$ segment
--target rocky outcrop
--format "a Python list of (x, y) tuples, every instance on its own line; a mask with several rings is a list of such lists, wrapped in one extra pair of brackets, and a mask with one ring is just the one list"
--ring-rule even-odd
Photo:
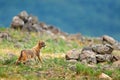
[(25, 11), (20, 12), (17, 16), (14, 16), (12, 21), (11, 24), (11, 28), (15, 29), (19, 29), (23, 31), (34, 32), (39, 32), (43, 33), (43, 32), (47, 33), (51, 33), (51, 36), (53, 34), (54, 35), (58, 34), (66, 36), (65, 35), (67, 34), (61, 31), (61, 30), (56, 27), (52, 25), (48, 25), (43, 22), (40, 22), (36, 16), (30, 15)]
[(24, 30), (29, 31), (36, 31), (34, 32), (40, 31), (39, 28), (41, 28), (38, 20), (36, 16), (29, 15), (26, 11), (23, 11), (16, 16), (14, 16), (11, 24), (11, 28), (16, 29)]
[(49, 25), (43, 22), (39, 21), (37, 17), (32, 15), (30, 15), (25, 11), (20, 12), (18, 15), (17, 15), (13, 17), (12, 21), (10, 26), (12, 26), (10, 28), (17, 30), (25, 31), (32, 32), (38, 32), (42, 34), (44, 33), (49, 35), (53, 37), (54, 39), (54, 37), (61, 38), (68, 41), (73, 41), (73, 40), (80, 44), (82, 43), (83, 45), (83, 43), (85, 40), (85, 39), (80, 33), (74, 34), (69, 34), (62, 31), (57, 27), (52, 25)]
[(73, 51), (66, 54), (67, 57), (66, 58), (67, 60), (71, 60), (73, 57), (77, 59), (75, 60), (77, 60), (85, 64), (95, 64), (103, 62), (113, 62), (119, 60), (117, 57), (112, 54), (113, 50), (114, 50), (114, 46), (113, 46), (117, 41), (112, 38), (108, 36), (105, 36), (103, 37), (106, 42), (107, 43), (99, 44), (95, 44), (91, 46), (83, 48), (81, 51), (77, 52), (77, 55), (76, 55), (75, 51), (76, 51), (78, 50)]
[(111, 54), (113, 50), (113, 48), (109, 46), (107, 45), (109, 44), (101, 45), (103, 44), (99, 45), (95, 45), (92, 47), (87, 47), (83, 48), (83, 49), (80, 55), (80, 61), (82, 62), (92, 64), (90, 63), (95, 64), (101, 62), (113, 62), (115, 60), (113, 55)]

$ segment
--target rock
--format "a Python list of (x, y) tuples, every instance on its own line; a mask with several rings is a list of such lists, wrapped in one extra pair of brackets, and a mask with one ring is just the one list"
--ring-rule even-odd
[(79, 59), (80, 51), (78, 50), (73, 49), (73, 50), (68, 51), (65, 56), (66, 60), (72, 60), (70, 59), (77, 60)]
[(68, 68), (72, 71), (76, 71), (76, 65), (68, 65)]
[(26, 42), (30, 41), (30, 36), (29, 35), (21, 40), (23, 41), (21, 42)]
[(34, 32), (41, 32), (42, 30), (42, 29), (39, 24), (26, 23), (22, 29), (23, 31)]
[(97, 62), (104, 62), (106, 60), (104, 55), (99, 54), (95, 56), (97, 57), (96, 58)]
[(11, 38), (9, 34), (5, 32), (0, 32), (0, 39), (4, 39), (11, 40)]
[(14, 16), (11, 24), (11, 28), (16, 29), (22, 29), (24, 25), (24, 21), (20, 18), (18, 16)]
[(36, 31), (32, 26), (33, 26), (32, 23), (28, 23), (24, 24), (24, 25), (22, 29), (24, 31), (29, 31), (27, 32)]
[(68, 40), (78, 40), (83, 41), (83, 36), (79, 33), (77, 34), (72, 34), (67, 37)]
[(17, 56), (15, 54), (10, 52), (11, 53), (7, 53), (7, 55), (6, 55), (8, 59), (12, 59)]
[(109, 54), (103, 54), (105, 55), (101, 54), (97, 54), (96, 57), (96, 59), (98, 63), (101, 62), (112, 62), (113, 60), (113, 55)]
[(21, 43), (17, 42), (14, 46), (16, 48), (21, 48), (23, 45)]
[(113, 38), (107, 35), (104, 35), (102, 38), (102, 40), (103, 44), (107, 44), (106, 43), (111, 45), (113, 48), (113, 49), (118, 50), (120, 50), (120, 43)]
[(41, 31), (41, 28), (43, 27), (40, 26), (38, 18), (36, 16), (28, 15), (29, 14), (25, 11), (23, 11), (19, 14), (18, 15), (18, 16), (13, 17), (12, 23), (11, 24), (11, 28), (15, 29), (19, 29), (25, 31), (30, 31), (28, 32), (32, 31), (36, 32)]
[(94, 64), (90, 65), (92, 64), (87, 64), (88, 67), (95, 69), (97, 69), (97, 65)]
[(67, 62), (72, 63), (77, 63), (77, 60), (67, 60)]
[(115, 68), (119, 68), (120, 70), (120, 60), (113, 62), (112, 66)]
[(114, 70), (115, 68), (114, 69), (112, 65), (105, 62), (100, 64), (102, 65), (99, 67), (101, 70)]
[(40, 26), (39, 24), (33, 24), (32, 26), (35, 32), (42, 32), (43, 30)]
[(29, 23), (35, 24), (39, 24), (39, 21), (37, 17), (35, 16), (29, 15), (28, 22)]
[(116, 61), (120, 60), (120, 56), (114, 55), (113, 56), (113, 62)]
[(26, 11), (22, 11), (19, 15), (18, 13), (19, 18), (20, 18), (25, 22), (23, 23), (27, 23), (28, 19), (28, 15), (29, 16), (27, 12)]
[(62, 35), (60, 35), (59, 38), (62, 39), (66, 41), (66, 37)]
[(113, 47), (111, 45), (107, 44), (103, 45), (97, 45), (92, 48), (94, 52), (98, 53), (99, 54), (111, 54), (113, 50)]
[(112, 78), (106, 74), (105, 73), (101, 73), (99, 76), (99, 79), (111, 80), (112, 80)]
[(45, 24), (44, 22), (39, 22), (38, 18), (36, 16), (30, 15), (25, 11), (21, 11), (23, 12), (19, 12), (21, 13), (16, 16), (14, 16), (11, 24), (11, 28), (15, 29), (19, 29), (23, 31), (33, 32), (37, 32), (42, 34), (45, 33), (49, 33), (47, 32), (52, 33), (48, 35), (50, 35), (54, 36), (53, 35), (55, 36), (57, 34), (58, 35), (65, 36), (66, 38), (67, 34), (61, 31), (61, 30), (54, 26)]
[(113, 38), (107, 35), (103, 35), (105, 36), (102, 36), (102, 40), (103, 44), (107, 43), (111, 45), (114, 45), (116, 42), (117, 41)]
[(115, 51), (116, 50), (120, 50), (120, 43), (118, 42), (117, 42), (113, 45), (112, 45)]
[(93, 47), (84, 47), (81, 52), (86, 51), (86, 50), (93, 51), (92, 48)]
[(46, 71), (48, 72), (42, 71), (36, 71), (36, 76), (39, 77), (45, 76), (49, 76), (53, 75), (53, 71)]
[(48, 26), (43, 22), (41, 22), (40, 25), (42, 28), (42, 29), (47, 30), (48, 28)]
[(61, 31), (57, 28), (51, 25), (52, 26), (48, 26), (48, 31), (49, 29), (52, 33), (56, 34), (59, 34), (60, 32)]
[(113, 62), (113, 55), (111, 54), (105, 54), (105, 58), (107, 62)]
[(80, 61), (83, 63), (96, 64), (97, 63), (96, 60), (96, 55), (95, 57), (96, 53), (94, 52), (89, 50), (85, 50), (81, 52), (83, 53), (80, 54)]
[(46, 34), (52, 35), (50, 36), (55, 36), (55, 34), (53, 34), (49, 29), (48, 31), (47, 29)]

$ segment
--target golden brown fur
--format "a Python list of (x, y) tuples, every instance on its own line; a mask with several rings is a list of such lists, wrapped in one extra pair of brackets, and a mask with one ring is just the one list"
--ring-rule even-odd
[(17, 61), (16, 62), (17, 65), (19, 62), (23, 62), (24, 63), (28, 60), (32, 58), (34, 58), (34, 60), (37, 56), (39, 60), (42, 64), (42, 61), (40, 57), (40, 53), (39, 55), (40, 51), (40, 49), (43, 47), (45, 47), (45, 43), (43, 41), (39, 41), (36, 46), (31, 49), (27, 50), (22, 50), (20, 55)]

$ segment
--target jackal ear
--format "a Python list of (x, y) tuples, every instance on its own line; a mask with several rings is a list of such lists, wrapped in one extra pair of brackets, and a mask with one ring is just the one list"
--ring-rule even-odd
[(38, 41), (39, 45), (44, 42), (41, 40), (40, 40)]
[(43, 41), (39, 40), (38, 43), (41, 43)]
[(40, 40), (37, 42), (40, 43), (42, 41)]
[(39, 47), (41, 45), (41, 41), (39, 39), (38, 43)]

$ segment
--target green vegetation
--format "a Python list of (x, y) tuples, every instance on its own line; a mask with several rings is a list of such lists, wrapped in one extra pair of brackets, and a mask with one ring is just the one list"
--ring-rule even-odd
[(47, 45), (46, 48), (45, 48), (41, 51), (44, 53), (64, 53), (69, 50), (74, 48), (78, 48), (81, 46), (78, 46), (78, 44), (76, 42), (72, 41), (68, 43), (68, 42), (58, 37), (55, 37), (55, 39), (51, 36), (46, 34), (42, 34), (31, 32), (32, 33), (22, 32), (19, 30), (15, 30), (9, 29), (8, 28), (7, 33), (8, 31), (11, 36), (12, 40), (9, 40), (11, 41), (5, 39), (0, 42), (1, 47), (0, 45), (0, 47), (2, 48), (5, 47), (6, 49), (9, 44), (9, 49), (15, 49), (13, 48), (18, 49), (13, 46), (18, 42), (22, 45), (22, 48), (20, 49), (31, 48), (36, 45), (39, 40), (41, 40), (45, 41), (46, 45)]
[(79, 74), (86, 75), (95, 76), (101, 73), (101, 71), (97, 70), (95, 70), (82, 64), (78, 63), (77, 65), (76, 63), (76, 73)]
[[(83, 47), (79, 45), (74, 41), (70, 41), (68, 42), (59, 37), (57, 37), (53, 38), (52, 36), (45, 34), (36, 33), (32, 32), (31, 33), (23, 32), (15, 30), (9, 29), (6, 30), (2, 28), (0, 31), (2, 31), (9, 32), (10, 36), (13, 39), (2, 39), (0, 42), (0, 80), (39, 80), (77, 80), (75, 79), (82, 80), (96, 80), (98, 79), (98, 75), (102, 73), (103, 72), (110, 76), (111, 77), (115, 80), (119, 80), (120, 76), (119, 77), (120, 71), (119, 69), (113, 70), (103, 70), (98, 67), (100, 66), (99, 64), (97, 69), (96, 69), (88, 67), (87, 66), (80, 63), (80, 62), (73, 64), (69, 62), (66, 61), (63, 55), (69, 50), (73, 49), (74, 48), (79, 48)], [(36, 44), (38, 40), (44, 40), (47, 46), (41, 50), (42, 54), (42, 56), (43, 64), (40, 63), (32, 65), (26, 65), (20, 64), (16, 66), (15, 63), (19, 55), (21, 49), (29, 49), (36, 45)], [(68, 68), (70, 68), (69, 65), (75, 65), (75, 72), (73, 69), (73, 71)], [(15, 47), (16, 42), (21, 44), (20, 47)], [(10, 55), (7, 53), (11, 53), (15, 55)]]

